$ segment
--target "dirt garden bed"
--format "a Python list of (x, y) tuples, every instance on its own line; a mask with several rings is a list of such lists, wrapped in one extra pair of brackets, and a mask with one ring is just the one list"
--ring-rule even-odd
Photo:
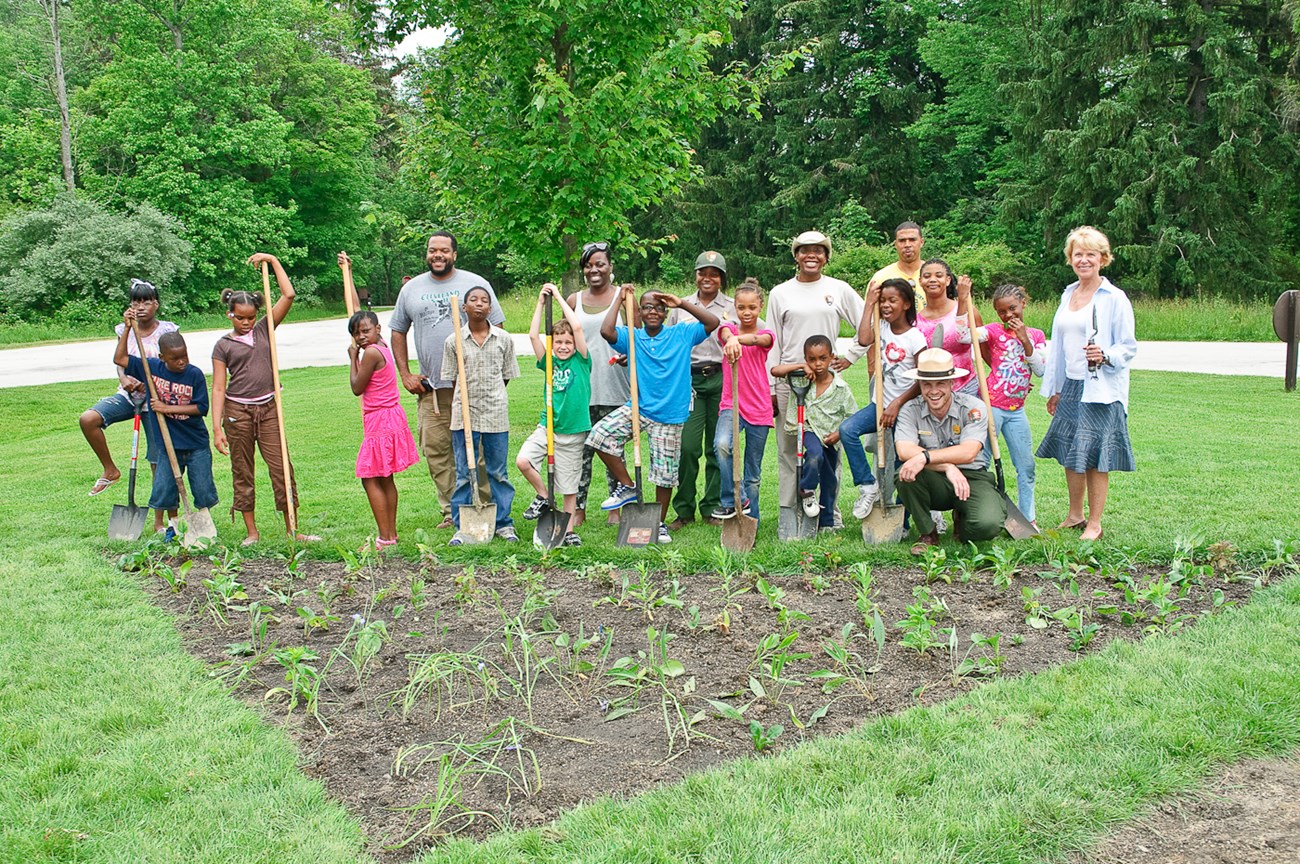
[(284, 726), (299, 744), (303, 768), (364, 821), (374, 855), (396, 862), (455, 831), (474, 836), (542, 823), (587, 799), (638, 792), (736, 757), (785, 749), (810, 736), (841, 733), (877, 716), (949, 698), (991, 677), (1020, 675), (1065, 662), (1110, 642), (1191, 625), (1196, 617), (1248, 598), (1252, 584), (1222, 579), (1209, 564), (1130, 570), (1100, 567), (1093, 559), (1060, 557), (1047, 567), (1023, 568), (1002, 548), (978, 559), (931, 557), (921, 570), (874, 568), (806, 556), (801, 573), (762, 574), (721, 553), (709, 573), (686, 572), (672, 553), (646, 552), (646, 565), (631, 570), (600, 564), (576, 571), (540, 568), (509, 560), (494, 569), (442, 566), (429, 554), (421, 562), (357, 560), (334, 564), (239, 559), (233, 551), (194, 561), (187, 572), (160, 547), (147, 547), (124, 564), (145, 574), (159, 604), (174, 615), (186, 647), (228, 683), (236, 695)]

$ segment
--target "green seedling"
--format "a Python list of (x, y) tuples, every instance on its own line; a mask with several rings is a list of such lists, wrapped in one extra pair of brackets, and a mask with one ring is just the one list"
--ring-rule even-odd
[(1051, 611), (1041, 600), (1041, 596), (1044, 586), (1032, 587), (1025, 585), (1021, 589), (1026, 615), (1025, 620), (1026, 624), (1034, 629), (1046, 629), (1049, 625), (1049, 617)]
[(979, 557), (980, 565), (991, 572), (993, 587), (1001, 589), (1010, 587), (1012, 579), (1020, 572), (1021, 554), (1010, 546), (993, 545)]
[(749, 726), (751, 740), (756, 752), (762, 752), (768, 749), (784, 731), (782, 725), (773, 725), (766, 728), (757, 720), (751, 720)]
[(276, 651), (272, 657), (286, 669), (285, 678), (288, 687), (278, 687), (268, 690), (264, 698), (268, 700), (281, 697), (287, 698), (288, 706), (288, 713), (292, 713), (301, 701), (308, 713), (312, 715), (328, 734), (328, 728), (318, 714), (321, 675), (312, 663), (320, 657), (310, 649), (305, 647), (294, 647)]
[(907, 618), (895, 623), (903, 633), (901, 644), (923, 655), (933, 648), (943, 647), (944, 643), (937, 639), (936, 626), (941, 619), (950, 615), (947, 605), (941, 598), (933, 597), (925, 586), (916, 586), (913, 591), (915, 603), (906, 607)]
[(330, 624), (340, 621), (338, 616), (325, 613), (316, 613), (309, 607), (303, 606), (296, 609), (298, 617), (302, 619), (304, 636), (309, 636), (312, 631), (328, 631)]
[(1059, 609), (1052, 613), (1052, 617), (1063, 625), (1070, 636), (1069, 650), (1077, 652), (1082, 651), (1095, 637), (1102, 627), (1098, 623), (1088, 621), (1090, 610), (1086, 607), (1072, 605)]
[(791, 631), (783, 634), (775, 633), (766, 635), (757, 645), (754, 661), (750, 665), (750, 670), (757, 668), (769, 683), (765, 690), (771, 694), (771, 687), (775, 687), (777, 691), (772, 701), (779, 701), (779, 695), (786, 686), (803, 686), (803, 682), (786, 676), (786, 669), (789, 664), (812, 657), (810, 653), (790, 650), (800, 634), (796, 631)]
[(950, 585), (953, 577), (948, 568), (947, 552), (942, 548), (937, 546), (926, 547), (921, 563), (922, 569), (926, 583), (930, 583), (941, 580)]
[(351, 650), (346, 656), (356, 675), (357, 682), (359, 686), (364, 682), (368, 666), (390, 640), (386, 624), (383, 620), (376, 619), (368, 621), (360, 614), (354, 614), (352, 627), (345, 636), (340, 648), (346, 646), (350, 637), (353, 641)]
[(969, 676), (982, 677), (994, 677), (999, 674), (1004, 658), (1000, 651), (1001, 633), (995, 633), (988, 636), (975, 632), (970, 634), (970, 644), (964, 656), (958, 659), (958, 641), (956, 628), (952, 627), (950, 631), (949, 651), (952, 668), (952, 682), (955, 687), (962, 679)]
[[(834, 694), (846, 685), (851, 685), (863, 698), (875, 699), (869, 678), (881, 669), (880, 662), (886, 642), (886, 628), (878, 610), (873, 610), (869, 621), (870, 637), (862, 633), (855, 633), (853, 624), (849, 623), (843, 626), (839, 641), (829, 640), (823, 643), (823, 651), (834, 663), (834, 668), (824, 668), (811, 673), (810, 679), (820, 685), (823, 693)], [(875, 650), (874, 661), (868, 662), (864, 654), (854, 650), (855, 643), (869, 639)], [(829, 706), (829, 702), (822, 712), (822, 717)]]
[(473, 565), (468, 565), (453, 577), (454, 590), (453, 599), (462, 606), (473, 606), (478, 599), (479, 589)]

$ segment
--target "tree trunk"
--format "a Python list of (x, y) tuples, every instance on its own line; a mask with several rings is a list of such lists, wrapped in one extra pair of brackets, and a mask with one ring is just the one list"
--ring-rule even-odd
[(39, 0), (40, 5), (47, 18), (51, 29), (55, 95), (59, 110), (61, 123), (60, 142), (63, 178), (67, 192), (75, 194), (76, 182), (71, 143), (70, 112), (65, 79), (58, 12), (58, 0)]

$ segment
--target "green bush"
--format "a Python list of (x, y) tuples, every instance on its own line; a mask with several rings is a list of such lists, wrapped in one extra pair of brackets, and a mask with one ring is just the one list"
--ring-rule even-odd
[(130, 281), (133, 277), (150, 281), (163, 292), (163, 304), (170, 316), (189, 310), (179, 294), (168, 296), (165, 289), (178, 283), (190, 270), (190, 243), (180, 238), (177, 222), (147, 204), (129, 206), (127, 213), (113, 212), (92, 200), (61, 196), (47, 208), (15, 214), (0, 224), (0, 291), (7, 299), (7, 317), (28, 321), (68, 317), (74, 323), (91, 323), (117, 318), (128, 301)]

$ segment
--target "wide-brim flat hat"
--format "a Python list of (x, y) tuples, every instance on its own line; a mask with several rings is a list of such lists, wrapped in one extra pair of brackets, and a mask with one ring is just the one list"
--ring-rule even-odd
[(950, 380), (964, 377), (968, 374), (968, 370), (955, 367), (954, 359), (951, 353), (941, 348), (930, 348), (924, 350), (918, 355), (916, 368), (904, 372), (905, 376), (920, 381), (927, 381)]
[(818, 231), (810, 230), (800, 234), (792, 240), (791, 245), (792, 254), (797, 254), (799, 248), (806, 246), (820, 246), (825, 250), (828, 261), (832, 253), (832, 247), (831, 240), (824, 234)]

